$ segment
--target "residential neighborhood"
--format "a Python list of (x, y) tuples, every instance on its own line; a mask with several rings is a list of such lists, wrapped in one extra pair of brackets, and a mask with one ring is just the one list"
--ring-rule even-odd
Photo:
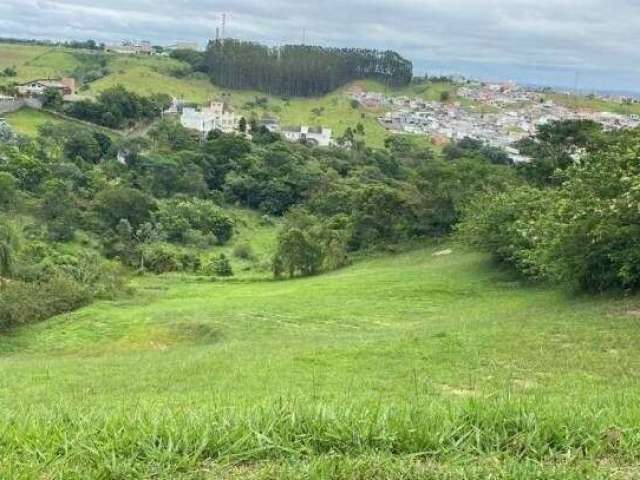
[(482, 140), (495, 147), (508, 148), (516, 158), (518, 153), (511, 148), (514, 142), (534, 134), (538, 126), (556, 120), (582, 119), (596, 121), (608, 129), (632, 128), (640, 126), (640, 115), (625, 115), (609, 112), (598, 112), (581, 109), (573, 109), (557, 103), (543, 100), (539, 92), (533, 91), (512, 82), (500, 84), (473, 83), (459, 89), (457, 102), (437, 102), (403, 96), (395, 97), (376, 92), (352, 91), (352, 98), (366, 108), (386, 110), (379, 118), (379, 122), (390, 132), (428, 135), (436, 142), (442, 143), (467, 137)]

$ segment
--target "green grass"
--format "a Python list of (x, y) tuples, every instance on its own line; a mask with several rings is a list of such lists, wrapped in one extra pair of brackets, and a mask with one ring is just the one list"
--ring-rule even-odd
[[(453, 246), (453, 255), (433, 257), (433, 248), (361, 260), (349, 268), (320, 277), (280, 282), (247, 280), (220, 282), (168, 277), (141, 277), (136, 280), (138, 295), (116, 302), (103, 302), (0, 338), (0, 478), (480, 478), (634, 478), (640, 456), (639, 356), (636, 339), (640, 333), (635, 296), (622, 299), (576, 297), (557, 289), (528, 286), (492, 268), (484, 256)], [(267, 245), (268, 234), (255, 233)]]
[[(79, 126), (83, 128), (87, 128), (83, 123), (75, 120), (58, 116), (48, 112), (29, 108), (23, 108), (18, 111), (2, 115), (14, 131), (20, 134), (34, 137), (38, 135), (39, 128), (46, 123), (51, 123), (55, 125), (62, 125)], [(92, 127), (91, 129), (101, 131), (112, 137), (117, 136), (117, 134), (111, 130), (96, 126)]]
[(14, 67), (17, 73), (17, 77), (0, 77), (0, 85), (16, 82), (17, 83), (25, 82), (39, 78), (59, 77), (72, 73), (81, 63), (74, 54), (72, 50), (54, 47), (12, 44), (0, 44), (0, 70), (10, 67)]
[(40, 111), (28, 108), (23, 108), (15, 112), (4, 115), (4, 117), (12, 128), (19, 134), (30, 136), (37, 136), (39, 127), (46, 123), (52, 123), (57, 125), (66, 123), (67, 121), (47, 112)]
[(635, 103), (629, 105), (601, 99), (557, 93), (545, 94), (544, 98), (574, 109), (582, 109), (600, 112), (609, 112), (627, 115), (633, 114), (640, 115), (640, 104)]

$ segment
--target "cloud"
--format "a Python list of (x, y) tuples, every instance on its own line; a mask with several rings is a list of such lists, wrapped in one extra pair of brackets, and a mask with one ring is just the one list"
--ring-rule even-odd
[(396, 50), (413, 60), (418, 71), (458, 69), (463, 73), (520, 77), (525, 74), (534, 77), (542, 75), (552, 81), (573, 82), (576, 70), (595, 86), (609, 85), (613, 88), (640, 89), (640, 31), (637, 20), (640, 16), (640, 3), (636, 0), (279, 0), (175, 0), (169, 3), (150, 0), (3, 0), (0, 4), (0, 33), (9, 36), (60, 39), (92, 38), (109, 42), (126, 38), (147, 39), (164, 45), (181, 39), (204, 43), (214, 35), (222, 12), (228, 12), (228, 35), (270, 43), (300, 43), (304, 28), (308, 42), (326, 45), (370, 47)]

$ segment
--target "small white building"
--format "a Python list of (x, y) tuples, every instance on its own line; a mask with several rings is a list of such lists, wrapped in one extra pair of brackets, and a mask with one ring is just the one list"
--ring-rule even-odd
[(231, 133), (238, 130), (241, 117), (231, 111), (221, 102), (211, 102), (209, 106), (200, 108), (186, 107), (182, 108), (181, 123), (185, 128), (198, 131), (203, 134), (216, 130), (222, 131), (224, 133)]
[(281, 130), (281, 133), (286, 140), (293, 142), (299, 142), (303, 141), (314, 144), (318, 146), (328, 146), (332, 145), (332, 130), (324, 127), (319, 127), (299, 126), (301, 127), (289, 128), (285, 128)]

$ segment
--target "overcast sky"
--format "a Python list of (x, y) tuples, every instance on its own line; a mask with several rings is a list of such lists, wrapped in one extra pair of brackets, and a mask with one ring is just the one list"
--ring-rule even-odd
[(307, 43), (337, 46), (353, 46), (395, 50), (414, 61), (416, 73), (458, 73), (485, 79), (511, 79), (523, 82), (573, 87), (577, 80), (579, 88), (640, 91), (640, 0), (261, 0), (0, 0), (0, 36), (62, 40), (91, 38), (107, 42), (129, 39), (147, 39), (160, 44), (169, 44), (177, 40), (196, 41), (203, 45), (214, 35), (222, 12), (227, 12), (227, 36), (271, 43), (302, 43), (304, 28)]

